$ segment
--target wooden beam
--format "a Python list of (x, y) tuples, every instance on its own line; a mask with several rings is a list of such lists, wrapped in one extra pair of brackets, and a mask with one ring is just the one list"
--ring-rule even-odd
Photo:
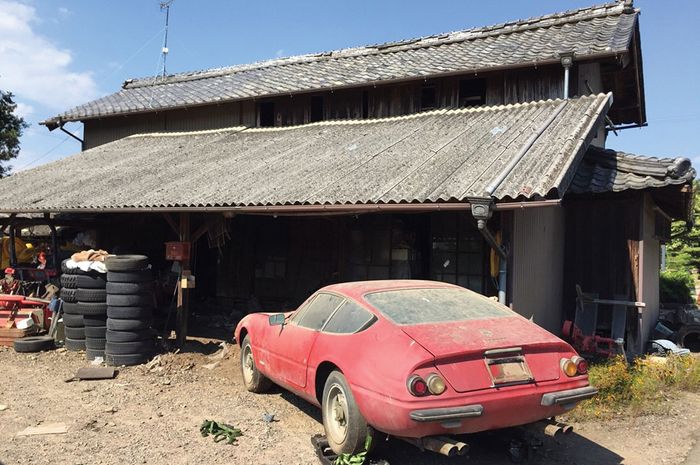
[[(181, 274), (177, 286), (178, 293), (177, 298), (176, 338), (176, 344), (182, 348), (186, 340), (188, 329), (188, 322), (190, 314), (189, 303), (189, 290), (182, 287), (182, 278), (188, 274), (190, 270), (190, 258), (180, 261), (181, 269)], [(180, 216), (178, 233), (180, 242), (190, 242), (190, 214), (184, 211)]]
[(161, 214), (171, 228), (174, 233), (178, 236), (180, 235), (180, 231), (171, 214), (166, 212), (165, 212)]

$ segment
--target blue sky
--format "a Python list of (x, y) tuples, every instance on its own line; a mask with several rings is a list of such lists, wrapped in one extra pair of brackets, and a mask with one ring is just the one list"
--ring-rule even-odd
[[(27, 169), (79, 151), (79, 144), (58, 131), (50, 132), (38, 122), (73, 106), (118, 90), (125, 79), (152, 75), (157, 71), (163, 34), (164, 17), (157, 0), (121, 0), (117, 2), (90, 0), (0, 0), (0, 88), (14, 92), (22, 113), (31, 125), (23, 138), (21, 156), (11, 164), (16, 170)], [(285, 56), (389, 41), (492, 24), (601, 3), (594, 0), (550, 0), (449, 1), (428, 3), (414, 0), (368, 1), (267, 1), (175, 0), (171, 9), (168, 66), (169, 73), (223, 66)], [(700, 167), (700, 99), (697, 84), (700, 73), (700, 36), (697, 31), (700, 14), (700, 3), (689, 0), (637, 0), (634, 5), (641, 8), (642, 46), (649, 127), (623, 131), (619, 137), (611, 135), (608, 140), (609, 147), (646, 155), (688, 156)], [(79, 133), (81, 125), (75, 122), (66, 128)]]

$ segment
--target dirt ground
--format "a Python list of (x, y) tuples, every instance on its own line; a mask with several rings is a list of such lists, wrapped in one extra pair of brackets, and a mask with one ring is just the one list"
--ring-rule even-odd
[[(60, 350), (36, 354), (18, 354), (10, 349), (0, 347), (0, 404), (8, 407), (0, 412), (0, 463), (5, 465), (24, 464), (153, 464), (157, 465), (200, 464), (267, 464), (302, 465), (319, 463), (309, 439), (323, 430), (318, 409), (279, 389), (265, 395), (250, 394), (241, 387), (237, 347), (228, 344), (223, 352), (218, 341), (192, 340), (182, 352), (163, 354), (148, 366), (121, 368), (114, 380), (64, 382), (79, 368), (87, 365), (82, 354)], [(700, 453), (691, 449), (700, 435), (700, 395), (689, 395), (669, 402), (667, 415), (576, 424), (574, 433), (561, 439), (547, 439), (529, 463), (546, 465), (563, 464), (690, 464)], [(504, 433), (492, 433), (466, 438), (472, 447), (469, 458), (448, 459), (429, 452), (422, 452), (396, 439), (381, 443), (375, 452), (375, 457), (387, 459), (392, 465), (444, 465), (460, 463), (503, 465), (511, 463), (506, 454), (510, 438)], [(236, 425), (243, 433), (237, 444), (214, 443), (211, 437), (202, 437), (198, 429), (205, 418)], [(16, 435), (26, 427), (61, 422), (66, 424), (68, 432), (63, 434), (22, 437)], [(264, 413), (274, 414), (276, 422), (264, 422)]]

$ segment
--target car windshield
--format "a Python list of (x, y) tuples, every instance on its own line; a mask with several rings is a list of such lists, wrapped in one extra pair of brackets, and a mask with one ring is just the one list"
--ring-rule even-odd
[(430, 323), (452, 322), (504, 317), (512, 315), (511, 311), (505, 307), (481, 295), (465, 289), (443, 288), (426, 288), (424, 289), (405, 289), (376, 292), (365, 295), (365, 299), (385, 316), (398, 325), (410, 325)]

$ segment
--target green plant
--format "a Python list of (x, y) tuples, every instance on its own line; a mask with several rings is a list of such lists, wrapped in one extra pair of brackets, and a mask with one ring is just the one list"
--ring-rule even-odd
[(693, 302), (694, 279), (690, 273), (686, 271), (665, 271), (660, 273), (660, 301), (666, 303), (689, 304)]

